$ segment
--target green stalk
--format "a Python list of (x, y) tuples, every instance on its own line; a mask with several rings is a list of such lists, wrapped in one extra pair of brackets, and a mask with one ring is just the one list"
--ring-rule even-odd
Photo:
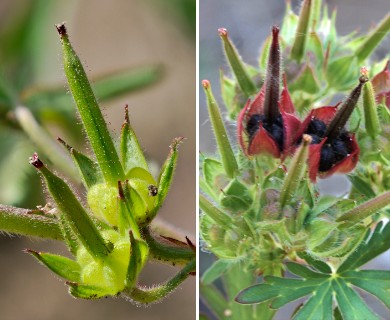
[(290, 202), (296, 193), (304, 173), (308, 156), (308, 152), (310, 143), (311, 143), (312, 139), (309, 135), (304, 135), (302, 144), (296, 152), (292, 160), (286, 176), (281, 190), (279, 202), (280, 202), (280, 207), (282, 208)]
[(390, 191), (389, 191), (377, 197), (357, 206), (341, 215), (341, 216), (335, 220), (340, 223), (339, 227), (343, 229), (351, 227), (374, 214), (375, 213), (389, 205), (390, 205)]
[(233, 72), (241, 89), (247, 98), (256, 93), (256, 87), (245, 69), (244, 64), (236, 49), (233, 44), (229, 39), (227, 30), (221, 27), (218, 31), (221, 38), (223, 42), (224, 51)]
[(234, 178), (238, 171), (238, 166), (230, 143), (228, 137), (222, 118), (219, 108), (212, 92), (211, 85), (208, 80), (203, 80), (202, 84), (206, 94), (207, 100), (208, 110), (212, 125), (213, 129), (216, 139), (218, 150), (221, 156), (222, 163), (226, 173), (229, 178)]
[(127, 293), (121, 293), (126, 296), (127, 296), (136, 301), (141, 303), (146, 304), (152, 303), (160, 300), (166, 296), (171, 293), (191, 274), (196, 270), (196, 261), (195, 259), (191, 261), (171, 279), (165, 283), (161, 285), (149, 289), (145, 289), (135, 288), (131, 291)]
[(79, 112), (91, 145), (103, 174), (105, 181), (115, 186), (118, 180), (124, 180), (124, 174), (123, 169), (120, 163), (119, 158), (100, 109), (93, 92), (81, 62), (76, 53), (72, 47), (64, 24), (56, 25), (62, 43), (64, 66), (65, 73), (68, 81), (69, 87)]
[(141, 231), (143, 238), (146, 242), (148, 244), (150, 257), (161, 262), (165, 262), (174, 265), (172, 266), (181, 265), (185, 265), (195, 257), (195, 254), (191, 248), (187, 247), (182, 247), (167, 245), (165, 241), (157, 240), (148, 228), (141, 229)]
[(70, 157), (60, 148), (56, 142), (39, 124), (36, 120), (31, 112), (25, 107), (20, 106), (15, 109), (15, 115), (19, 123), (23, 130), (28, 136), (31, 141), (44, 152), (47, 158), (62, 172), (68, 176), (71, 177), (73, 181), (77, 182), (81, 181), (74, 166), (72, 166)]
[(42, 163), (37, 154), (34, 155), (29, 162), (42, 173), (49, 191), (55, 201), (60, 212), (65, 218), (66, 221), (78, 239), (86, 248), (91, 254), (97, 258), (104, 258), (110, 251), (104, 240), (100, 234), (96, 226), (69, 187), (65, 182), (54, 174)]
[(200, 297), (207, 305), (212, 312), (216, 315), (218, 319), (224, 319), (226, 315), (225, 316), (225, 311), (229, 308), (228, 303), (225, 298), (219, 290), (213, 285), (205, 285), (201, 283), (199, 285)]
[(20, 235), (33, 236), (58, 240), (62, 240), (63, 239), (59, 225), (58, 220), (53, 217), (45, 216), (42, 211), (34, 210), (24, 209), (0, 204), (0, 230), (4, 232), (18, 234)]
[(199, 197), (199, 204), (200, 208), (204, 213), (205, 214), (215, 221), (218, 225), (222, 226), (225, 228), (232, 228), (234, 225), (233, 219), (225, 213), (212, 204), (206, 197), (200, 194)]
[(359, 61), (363, 61), (368, 58), (371, 54), (377, 47), (382, 40), (387, 34), (390, 30), (390, 13), (388, 13), (383, 19), (364, 41), (356, 51), (355, 54)]

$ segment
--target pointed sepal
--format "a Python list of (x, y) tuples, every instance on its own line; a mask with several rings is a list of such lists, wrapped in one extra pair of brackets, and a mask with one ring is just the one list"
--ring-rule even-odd
[(228, 36), (228, 31), (224, 28), (219, 28), (218, 32), (223, 42), (223, 46), (225, 54), (232, 70), (234, 74), (241, 89), (247, 98), (256, 92), (256, 88), (247, 71), (244, 63), (238, 53), (236, 48), (230, 40)]
[(65, 24), (61, 24), (56, 26), (61, 39), (63, 52), (63, 61), (65, 73), (68, 81), (69, 87), (79, 112), (91, 145), (103, 174), (105, 181), (115, 186), (118, 180), (124, 179), (124, 173), (116, 150), (112, 138), (111, 138), (105, 121), (81, 62), (73, 48), (69, 40)]
[(67, 280), (76, 282), (80, 280), (80, 275), (81, 269), (80, 265), (76, 262), (68, 258), (61, 256), (53, 254), (41, 252), (33, 251), (35, 250), (26, 249), (23, 251), (30, 254), (49, 269), (59, 276)]
[(67, 144), (65, 141), (60, 138), (56, 138), (66, 149), (70, 154), (74, 163), (78, 170), (81, 176), (83, 181), (86, 188), (89, 189), (96, 184), (104, 182), (103, 176), (98, 164), (88, 157)]
[(140, 167), (148, 171), (149, 171), (148, 165), (143, 152), (133, 129), (130, 124), (129, 116), (128, 111), (128, 104), (125, 107), (125, 120), (122, 126), (121, 132), (120, 145), (120, 151), (121, 161), (126, 174), (132, 169), (136, 167)]
[(312, 10), (312, 0), (304, 0), (301, 9), (299, 16), (298, 26), (297, 27), (293, 45), (291, 51), (290, 55), (293, 60), (300, 62), (305, 54), (305, 50), (307, 39), (309, 36), (309, 30), (311, 18)]
[(97, 258), (104, 258), (110, 251), (110, 245), (105, 243), (97, 227), (69, 187), (64, 181), (49, 170), (42, 162), (36, 152), (30, 160), (31, 164), (40, 171), (44, 178), (49, 191), (56, 203), (60, 213), (64, 216), (65, 220), (78, 239), (87, 249), (91, 254)]
[(131, 251), (130, 260), (128, 266), (125, 284), (125, 289), (130, 290), (136, 285), (138, 277), (146, 262), (148, 257), (149, 249), (148, 245), (144, 240), (135, 238), (131, 230), (129, 233), (131, 247)]

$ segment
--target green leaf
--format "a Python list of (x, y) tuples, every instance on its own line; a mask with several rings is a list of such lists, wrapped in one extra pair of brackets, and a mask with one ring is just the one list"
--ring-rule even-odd
[(161, 79), (163, 72), (162, 65), (145, 65), (147, 66), (132, 67), (122, 71), (115, 72), (98, 77), (91, 80), (94, 85), (94, 91), (99, 98), (100, 101), (116, 98), (123, 94), (126, 94), (134, 91), (138, 91), (145, 87), (155, 83)]
[(228, 33), (226, 29), (221, 28), (218, 31), (223, 43), (224, 52), (227, 59), (241, 89), (243, 91), (247, 98), (256, 93), (256, 87), (250, 77), (246, 69), (245, 65), (233, 44), (228, 37)]
[(217, 260), (207, 269), (203, 275), (201, 280), (204, 285), (208, 285), (210, 284), (220, 277), (227, 271), (230, 266), (232, 262), (228, 260)]
[(377, 195), (376, 194), (369, 183), (362, 179), (359, 175), (355, 174), (350, 174), (346, 176), (349, 178), (347, 179), (349, 179), (353, 186), (357, 191), (365, 196), (369, 199), (373, 198)]
[(69, 87), (76, 104), (93, 150), (103, 174), (105, 181), (115, 186), (119, 180), (124, 180), (124, 173), (112, 139), (109, 134), (107, 126), (93, 92), (81, 62), (72, 47), (64, 24), (56, 26), (62, 41), (63, 56), (65, 73), (68, 81)]
[[(119, 97), (122, 94), (128, 93), (139, 90), (148, 85), (155, 83), (161, 76), (161, 67), (150, 65), (151, 66), (132, 67), (125, 70), (99, 76), (92, 78), (91, 82), (93, 83), (94, 91), (100, 102)], [(24, 104), (29, 106), (34, 111), (43, 109), (52, 108), (57, 112), (65, 113), (74, 112), (68, 107), (72, 103), (71, 98), (66, 90), (62, 86), (56, 87), (43, 87), (31, 88), (23, 95), (22, 100)]]
[(382, 40), (387, 34), (390, 30), (390, 13), (388, 13), (383, 19), (376, 27), (376, 28), (372, 30), (370, 34), (356, 51), (355, 53), (359, 60), (362, 61), (369, 57), (372, 53), (378, 46)]
[(148, 165), (143, 152), (140, 146), (137, 138), (130, 124), (129, 116), (128, 111), (128, 107), (126, 104), (125, 111), (125, 121), (122, 126), (121, 133), (120, 147), (121, 161), (126, 174), (134, 167), (140, 167), (148, 171), (149, 171)]
[(389, 293), (390, 283), (390, 271), (368, 270), (358, 270), (354, 271), (347, 271), (343, 273), (346, 282), (351, 284), (364, 290), (372, 294), (378, 298), (390, 309), (390, 297)]
[(370, 230), (367, 230), (365, 238), (361, 243), (354, 251), (338, 268), (338, 272), (342, 272), (348, 270), (353, 270), (363, 265), (371, 260), (380, 254), (386, 251), (390, 248), (390, 224), (388, 223), (383, 227), (384, 222), (379, 222), (372, 234)]
[(294, 263), (288, 263), (289, 270), (300, 276), (304, 276), (304, 278), (297, 279), (273, 277), (265, 277), (263, 283), (252, 286), (242, 290), (236, 298), (237, 302), (245, 304), (252, 304), (261, 302), (271, 300), (271, 308), (279, 308), (292, 301), (310, 295), (308, 299), (305, 303), (297, 312), (293, 318), (303, 320), (310, 319), (314, 320), (321, 319), (332, 319), (333, 309), (333, 298), (335, 297), (339, 309), (344, 319), (379, 319), (368, 307), (353, 288), (352, 284), (357, 287), (372, 293), (386, 304), (390, 304), (388, 292), (390, 277), (390, 271), (365, 270), (361, 271), (347, 271), (328, 274), (309, 269), (305, 266)]
[(24, 131), (28, 136), (33, 143), (37, 146), (45, 153), (46, 157), (50, 159), (61, 171), (71, 177), (74, 181), (79, 182), (80, 180), (76, 170), (72, 164), (69, 156), (48, 133), (37, 121), (28, 108), (19, 106), (15, 110), (15, 115), (20, 125)]
[(314, 207), (310, 213), (310, 220), (314, 218), (333, 206), (342, 200), (338, 197), (327, 195), (325, 195), (320, 197)]
[(319, 92), (320, 90), (320, 85), (315, 75), (315, 71), (313, 69), (309, 64), (305, 64), (305, 65), (302, 70), (294, 81), (289, 87), (289, 88), (292, 92), (299, 91), (303, 91), (310, 94), (315, 94)]
[(292, 262), (287, 262), (286, 265), (287, 269), (292, 273), (303, 278), (309, 279), (310, 278), (324, 278), (328, 277), (328, 274), (324, 273), (319, 273), (309, 269), (301, 264), (296, 263)]
[[(280, 35), (287, 44), (289, 44), (293, 42), (296, 31), (296, 29), (298, 25), (299, 18), (292, 10), (291, 6), (291, 2), (287, 1), (286, 4), (286, 11), (284, 15), (284, 16), (280, 33)], [(268, 37), (266, 41), (270, 41)], [(266, 52), (270, 51), (267, 48)], [(262, 63), (260, 65), (263, 67)], [(264, 49), (264, 44), (263, 47)]]
[(102, 298), (108, 296), (113, 296), (118, 294), (118, 292), (114, 292), (108, 288), (104, 288), (95, 286), (88, 285), (84, 285), (73, 282), (69, 282), (65, 283), (69, 286), (69, 292), (73, 297), (78, 298), (90, 300), (91, 299), (97, 299)]
[(243, 212), (250, 208), (253, 201), (251, 193), (247, 186), (242, 183), (235, 177), (223, 190), (220, 195), (220, 201), (221, 206), (230, 210), (236, 214)]
[(223, 187), (226, 182), (226, 177), (224, 169), (222, 165), (219, 161), (209, 158), (207, 158), (203, 160), (202, 170), (205, 181), (213, 192), (214, 197), (215, 196), (220, 193), (220, 189)]
[(326, 320), (332, 320), (332, 289), (329, 283), (324, 283), (316, 290), (312, 296), (295, 315), (294, 320), (315, 320), (319, 319)]
[(351, 288), (348, 285), (343, 279), (337, 279), (332, 282), (333, 286), (333, 290), (335, 291), (335, 296), (340, 312), (345, 320), (363, 319), (372, 320), (377, 320), (379, 319), (367, 306), (357, 293)]
[(221, 157), (222, 163), (226, 173), (229, 178), (233, 178), (237, 174), (238, 168), (235, 156), (230, 143), (228, 137), (220, 111), (216, 101), (212, 92), (211, 86), (208, 80), (204, 80), (202, 84), (206, 94), (207, 100), (208, 110), (211, 121), (214, 134), (216, 138), (218, 150)]
[(328, 67), (326, 71), (326, 78), (328, 83), (331, 87), (341, 91), (345, 90), (349, 90), (353, 85), (356, 80), (359, 76), (359, 67), (357, 63), (357, 60), (355, 56), (344, 56), (336, 59), (330, 62)]
[(80, 265), (76, 262), (72, 260), (62, 256), (42, 252), (38, 252), (31, 250), (24, 250), (33, 256), (44, 265), (56, 274), (65, 279), (74, 282), (80, 281), (80, 274), (81, 270)]

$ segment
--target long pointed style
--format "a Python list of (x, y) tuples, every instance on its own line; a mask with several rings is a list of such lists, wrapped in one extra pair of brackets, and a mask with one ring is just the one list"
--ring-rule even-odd
[(73, 48), (69, 40), (65, 24), (55, 25), (61, 38), (62, 43), (64, 67), (70, 90), (72, 94), (88, 136), (91, 145), (103, 174), (105, 181), (115, 186), (118, 180), (124, 180), (124, 173), (116, 149), (108, 131), (107, 125), (103, 117), (99, 106), (93, 92), (81, 62)]
[(267, 70), (265, 84), (264, 107), (264, 112), (267, 121), (271, 122), (275, 121), (280, 114), (279, 107), (278, 107), (280, 83), (281, 78), (280, 75), (280, 57), (279, 34), (279, 27), (275, 25), (272, 29), (272, 41), (268, 58)]
[(359, 85), (353, 89), (353, 90), (342, 105), (328, 126), (325, 135), (328, 139), (328, 142), (331, 141), (339, 135), (350, 117), (355, 107), (360, 96), (363, 85), (368, 81), (368, 78), (364, 75), (359, 78)]
[(46, 182), (49, 191), (56, 203), (60, 212), (63, 216), (78, 239), (95, 258), (104, 258), (110, 251), (110, 249), (103, 239), (97, 227), (87, 213), (68, 186), (65, 182), (54, 174), (42, 163), (37, 154), (34, 154), (30, 161), (31, 164), (41, 172)]
[(337, 107), (329, 106), (322, 107), (312, 110), (303, 122), (298, 136), (305, 133), (312, 137), (312, 142), (309, 153), (309, 175), (312, 182), (316, 181), (318, 173), (321, 177), (326, 177), (338, 172), (343, 173), (347, 173), (354, 169), (358, 161), (360, 150), (354, 135), (348, 132), (345, 128), (346, 124), (357, 104), (363, 87), (368, 80), (367, 76), (363, 75), (359, 79), (359, 83), (352, 91), (338, 110)]
[(258, 94), (254, 97), (253, 101), (249, 100), (238, 116), (237, 122), (237, 133), (239, 142), (245, 154), (250, 157), (250, 156), (267, 153), (276, 158), (282, 157), (283, 158), (291, 151), (294, 140), (300, 124), (299, 119), (294, 116), (295, 109), (292, 102), (287, 86), (286, 81), (284, 81), (284, 88), (280, 94), (280, 84), (281, 80), (280, 69), (280, 61), (281, 57), (279, 41), (279, 27), (275, 25), (272, 29), (272, 40), (269, 49), (266, 78), (264, 83)]

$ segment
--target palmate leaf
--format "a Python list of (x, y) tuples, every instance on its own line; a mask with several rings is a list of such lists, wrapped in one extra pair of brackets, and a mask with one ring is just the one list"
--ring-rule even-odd
[(370, 293), (378, 298), (390, 309), (390, 271), (372, 270), (358, 270), (356, 269), (388, 249), (390, 245), (390, 223), (384, 227), (381, 221), (372, 233), (368, 231), (365, 238), (355, 251), (345, 260), (335, 272), (331, 273), (326, 264), (315, 260), (308, 255), (302, 255), (311, 266), (305, 266), (292, 262), (287, 263), (287, 267), (290, 272), (301, 277), (297, 279), (273, 277), (265, 277), (264, 282), (247, 288), (240, 292), (236, 298), (237, 302), (244, 304), (252, 304), (270, 301), (270, 308), (277, 309), (290, 302), (309, 295), (308, 300), (294, 315), (294, 319), (332, 319), (333, 309), (333, 299), (337, 302), (339, 312), (344, 319), (380, 319), (369, 307), (355, 290), (355, 287)]

